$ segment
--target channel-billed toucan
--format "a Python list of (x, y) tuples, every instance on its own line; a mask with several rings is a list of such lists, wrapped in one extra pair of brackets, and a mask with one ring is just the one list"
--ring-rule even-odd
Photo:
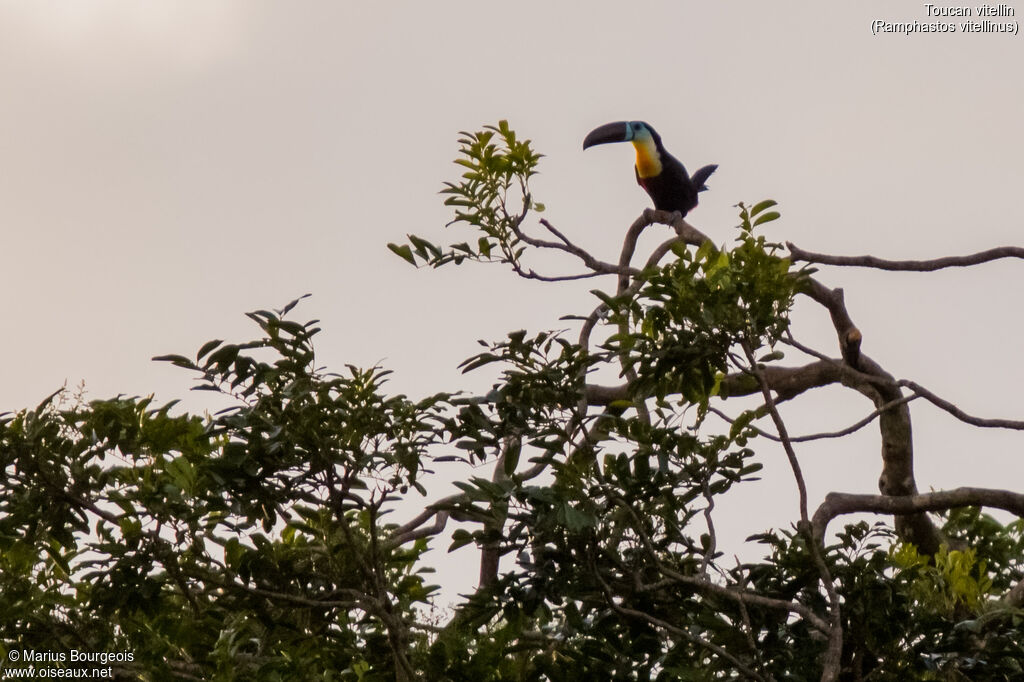
[(594, 145), (617, 142), (632, 142), (636, 150), (636, 162), (635, 169), (637, 182), (651, 197), (657, 210), (678, 211), (684, 216), (698, 204), (698, 193), (707, 189), (704, 182), (717, 169), (717, 165), (704, 166), (690, 176), (681, 162), (666, 151), (658, 134), (649, 124), (641, 121), (623, 121), (602, 125), (589, 133), (583, 143), (584, 150)]

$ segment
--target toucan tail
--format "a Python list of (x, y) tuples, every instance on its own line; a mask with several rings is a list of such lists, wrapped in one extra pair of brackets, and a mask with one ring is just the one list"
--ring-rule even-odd
[(692, 182), (697, 191), (704, 191), (709, 188), (705, 185), (706, 181), (717, 168), (718, 164), (713, 164), (702, 167), (694, 173), (691, 179)]

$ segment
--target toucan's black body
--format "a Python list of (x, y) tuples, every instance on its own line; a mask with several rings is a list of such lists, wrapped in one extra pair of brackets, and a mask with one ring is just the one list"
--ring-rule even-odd
[(659, 135), (651, 126), (641, 121), (622, 122), (604, 124), (590, 132), (584, 140), (583, 149), (600, 144), (631, 141), (638, 152), (635, 170), (637, 182), (651, 197), (657, 210), (678, 211), (684, 216), (698, 204), (698, 193), (707, 189), (705, 182), (716, 169), (717, 165), (704, 166), (690, 176), (681, 162), (665, 150)]

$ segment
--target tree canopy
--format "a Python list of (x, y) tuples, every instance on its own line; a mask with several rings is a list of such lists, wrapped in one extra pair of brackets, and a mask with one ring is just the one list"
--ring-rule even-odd
[[(298, 322), (299, 303), (248, 313), (259, 332), (248, 342), (209, 341), (194, 354), (157, 357), (195, 375), (198, 389), (223, 394), (232, 405), (214, 414), (191, 414), (148, 397), (83, 401), (58, 391), (36, 407), (0, 415), (0, 638), (7, 670), (27, 667), (26, 652), (113, 652), (99, 662), (115, 679), (390, 680), (1011, 680), (1024, 674), (1024, 522), (1001, 523), (986, 511), (999, 508), (1024, 517), (1024, 493), (971, 487), (921, 493), (914, 477), (910, 401), (923, 400), (976, 427), (1024, 430), (1024, 421), (973, 416), (912, 380), (899, 379), (861, 350), (862, 333), (837, 290), (817, 275), (815, 264), (923, 271), (1024, 255), (1014, 247), (927, 262), (829, 256), (767, 241), (758, 228), (781, 217), (774, 200), (738, 204), (738, 224), (731, 247), (719, 247), (677, 214), (646, 210), (625, 230), (618, 262), (603, 262), (543, 217), (528, 185), (542, 157), (504, 122), (459, 137), (460, 176), (442, 190), (464, 240), (446, 246), (417, 235), (389, 248), (414, 266), (492, 263), (547, 286), (592, 277), (594, 299), (541, 330), (513, 330), (462, 363), (466, 373), (488, 368), (499, 378), (485, 395), (446, 390), (416, 398), (388, 393), (386, 368), (320, 368), (314, 346), (318, 321)], [(738, 562), (715, 534), (715, 503), (757, 477), (766, 441), (781, 443), (798, 487), (794, 523), (747, 538), (763, 559)], [(809, 499), (800, 464), (800, 442), (845, 436), (868, 426), (879, 432), (879, 492), (835, 490), (822, 500)], [(777, 407), (834, 384), (870, 401), (863, 420), (835, 433), (791, 435)], [(479, 582), (453, 611), (436, 608), (428, 552), (458, 551), (479, 564)], [(792, 334), (789, 315), (798, 296), (815, 302), (836, 328), (837, 350), (811, 348)], [(463, 462), (466, 472), (453, 493), (441, 498), (430, 477), (437, 462)], [(533, 256), (546, 251), (564, 256), (566, 272), (538, 271)], [(637, 253), (643, 232), (668, 227), (666, 237), (647, 253)], [(838, 519), (858, 511), (884, 515), (879, 521)], [(74, 668), (81, 663), (40, 661), (35, 667)], [(399, 518), (412, 502), (423, 512)]]

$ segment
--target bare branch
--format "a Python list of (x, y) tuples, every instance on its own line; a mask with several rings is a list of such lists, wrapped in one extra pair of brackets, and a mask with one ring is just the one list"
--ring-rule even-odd
[(966, 267), (985, 263), (1005, 258), (1024, 258), (1024, 248), (1007, 246), (994, 248), (966, 256), (951, 256), (928, 260), (887, 260), (868, 255), (858, 256), (839, 256), (809, 252), (798, 248), (790, 242), (785, 243), (794, 260), (830, 265), (864, 267), (890, 271), (903, 271), (928, 272), (953, 267)]
[(840, 515), (861, 512), (898, 515), (944, 510), (967, 506), (982, 506), (1002, 509), (1024, 517), (1024, 495), (1005, 490), (962, 487), (952, 490), (903, 496), (849, 494), (832, 492), (828, 494), (815, 513), (812, 522), (814, 536), (820, 543), (831, 520)]
[[(810, 389), (842, 381), (846, 378), (851, 381), (853, 376), (861, 374), (837, 360), (826, 359), (796, 367), (772, 366), (763, 367), (760, 371), (772, 390), (777, 393), (776, 403), (791, 399)], [(585, 397), (590, 405), (607, 405), (615, 401), (629, 399), (631, 395), (629, 382), (614, 386), (606, 386), (594, 384), (588, 384), (585, 389)], [(756, 378), (746, 372), (727, 375), (722, 381), (720, 387), (720, 397), (725, 398), (750, 395), (761, 392)]]
[(385, 549), (390, 549), (421, 538), (430, 537), (439, 534), (445, 529), (449, 516), (449, 512), (438, 510), (429, 509), (420, 516), (427, 515), (423, 522), (436, 514), (435, 523), (431, 526), (408, 530), (400, 534), (393, 535), (384, 545)]
[[(662, 224), (672, 227), (676, 232), (678, 236), (662, 244), (652, 253), (647, 262), (648, 266), (655, 264), (669, 251), (672, 245), (680, 241), (689, 244), (698, 246), (708, 241), (708, 237), (685, 221), (679, 213), (657, 210), (648, 208), (636, 219), (627, 232), (620, 255), (618, 267), (623, 271), (630, 266), (636, 248), (637, 242), (644, 229), (653, 224)], [(628, 283), (628, 278), (623, 273), (619, 280), (619, 295), (623, 293)]]
[[(450, 515), (442, 509), (466, 498), (465, 493), (458, 493), (446, 497), (431, 504), (420, 514), (405, 524), (394, 530), (389, 539), (382, 545), (387, 550), (424, 536), (442, 532)], [(436, 516), (438, 517), (428, 533), (421, 533), (420, 526)]]
[(613, 273), (601, 271), (597, 271), (586, 273), (580, 273), (572, 275), (541, 275), (532, 269), (524, 268), (516, 262), (510, 262), (514, 272), (525, 279), (531, 279), (544, 282), (551, 282), (570, 281), (593, 278), (617, 273)]
[(559, 250), (570, 254), (580, 259), (586, 267), (593, 271), (593, 274), (547, 278), (530, 270), (524, 270), (515, 261), (510, 261), (516, 272), (522, 276), (545, 281), (560, 281), (566, 279), (578, 279), (586, 277), (608, 274), (623, 276), (622, 270), (614, 265), (597, 259), (584, 249), (574, 244), (548, 222), (544, 218), (540, 221), (547, 229), (557, 235), (561, 241), (556, 242), (532, 237), (524, 233), (520, 227), (521, 219), (511, 222), (512, 229), (518, 239), (533, 247)]
[[(789, 440), (793, 443), (803, 442), (844, 437), (859, 430), (873, 421), (887, 410), (920, 397), (915, 394), (892, 401), (881, 406), (862, 419), (848, 427), (837, 431), (816, 433), (802, 436), (791, 436)], [(753, 429), (758, 435), (773, 441), (782, 443), (782, 439), (771, 433), (763, 430), (751, 424), (749, 428)], [(730, 424), (734, 423), (735, 419), (714, 407), (709, 407), (708, 410)]]
[(908, 388), (938, 407), (947, 412), (959, 420), (975, 426), (987, 428), (1001, 428), (1017, 430), (1024, 430), (1024, 421), (1003, 419), (974, 417), (964, 412), (955, 405), (939, 397), (915, 382), (907, 380), (899, 380), (898, 385)]

